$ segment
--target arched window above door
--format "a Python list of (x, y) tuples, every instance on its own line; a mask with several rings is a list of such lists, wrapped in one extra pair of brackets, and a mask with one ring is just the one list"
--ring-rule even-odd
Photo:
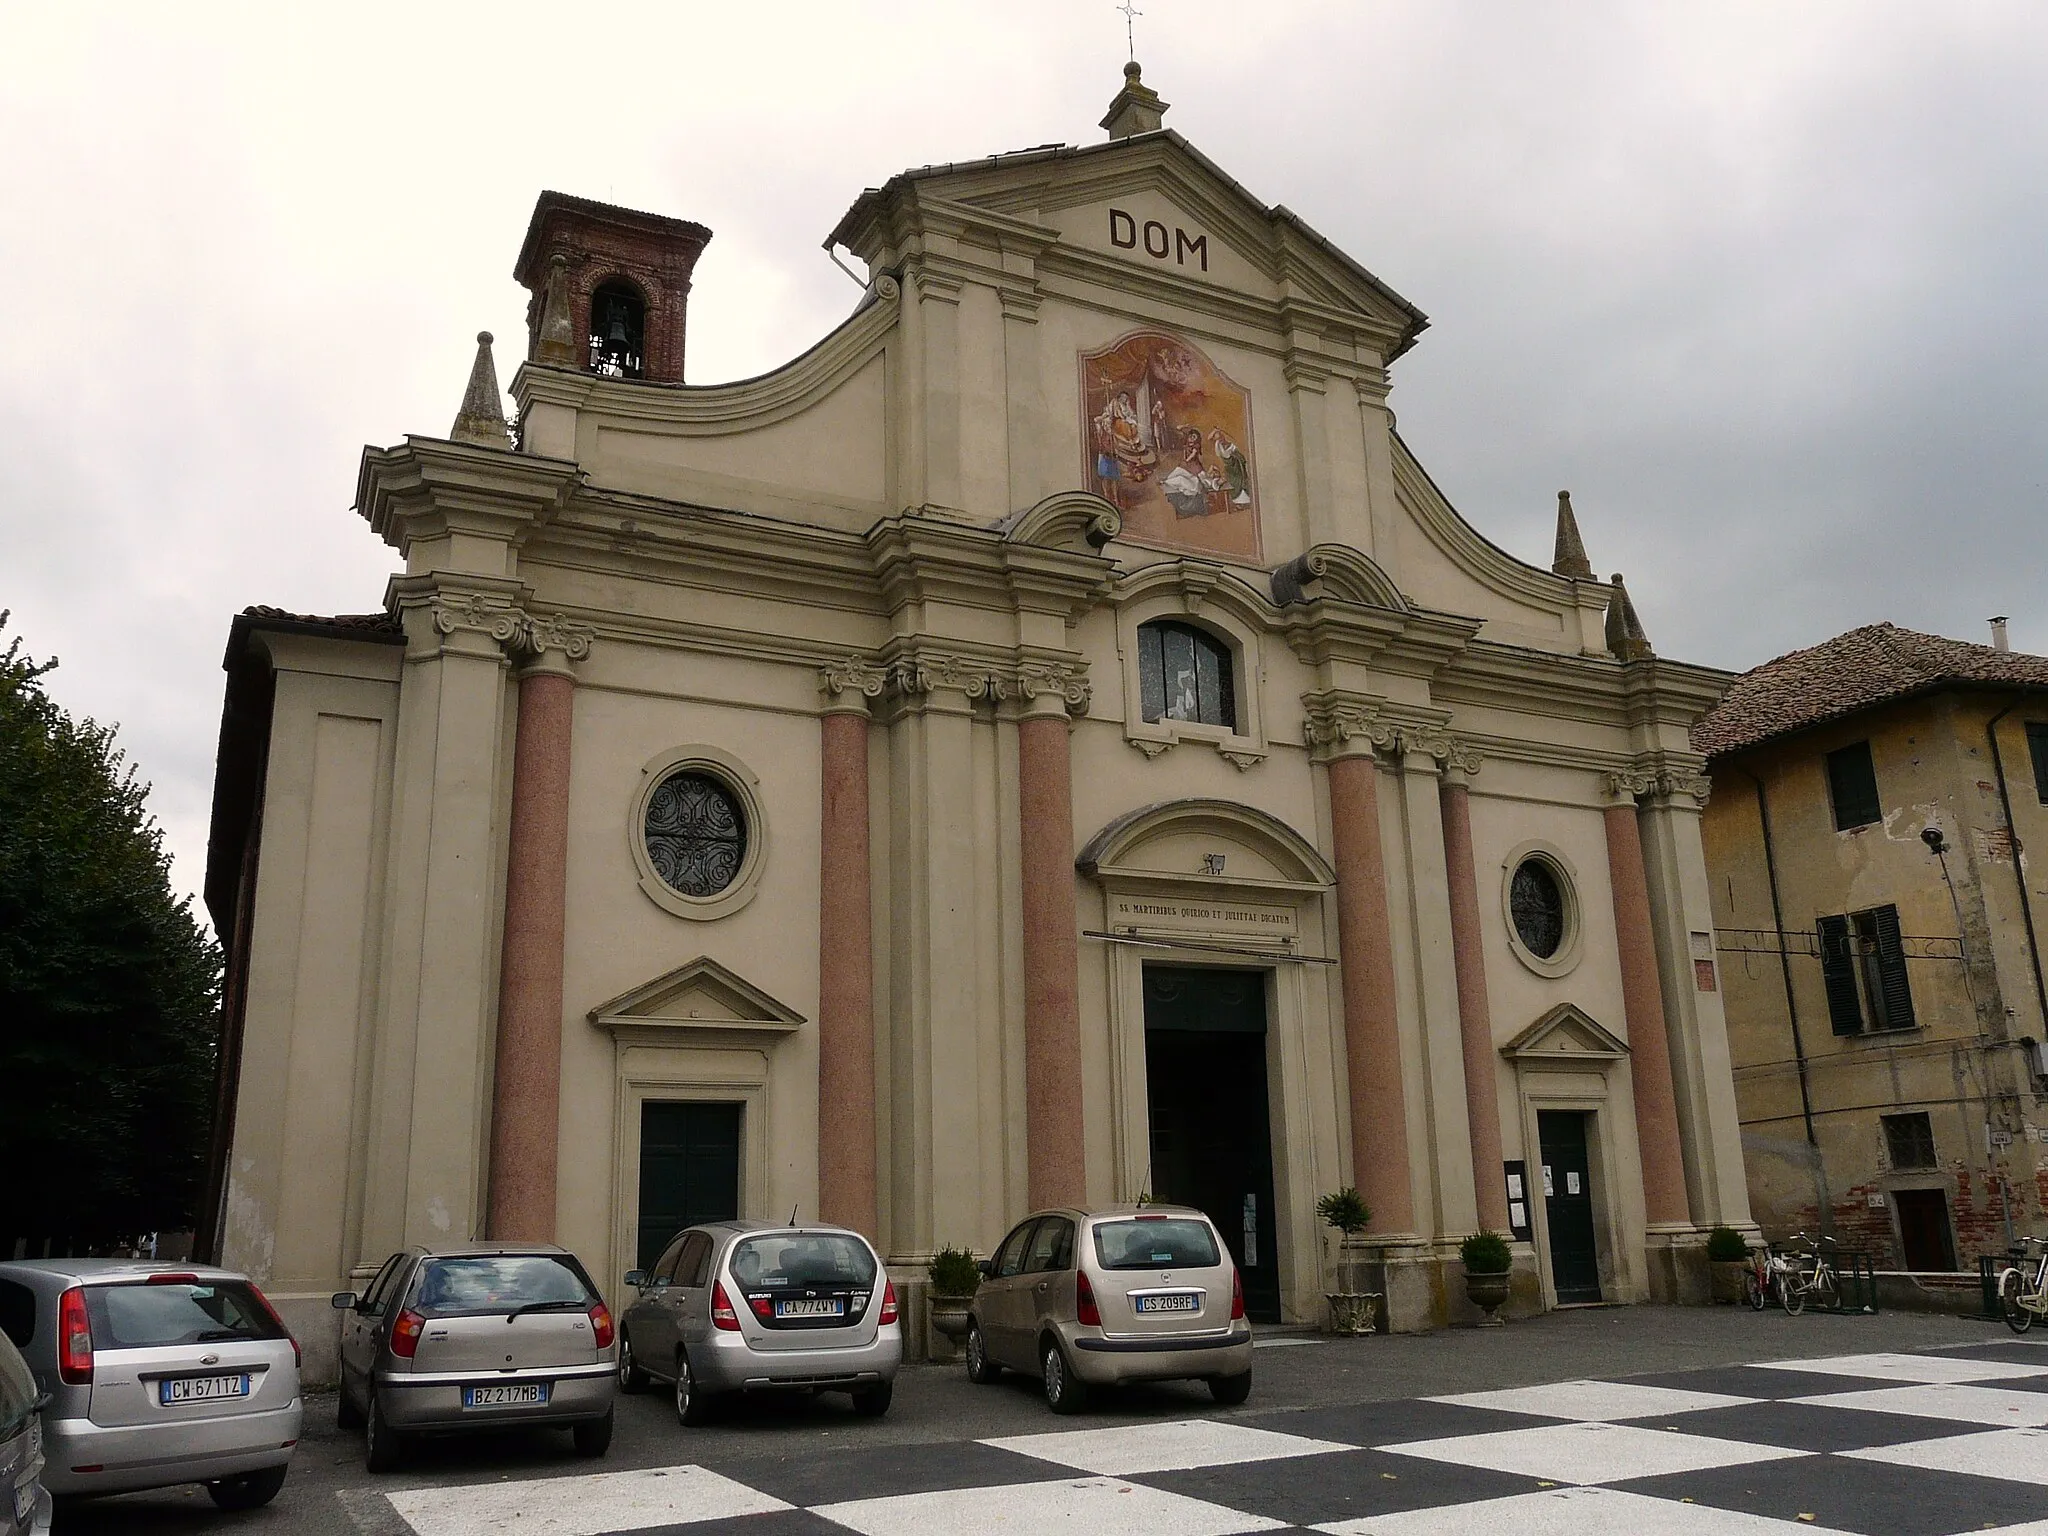
[(1139, 667), (1142, 717), (1147, 723), (1164, 719), (1219, 726), (1234, 731), (1238, 728), (1232, 652), (1226, 644), (1205, 630), (1178, 621), (1160, 620), (1140, 625), (1138, 632)]

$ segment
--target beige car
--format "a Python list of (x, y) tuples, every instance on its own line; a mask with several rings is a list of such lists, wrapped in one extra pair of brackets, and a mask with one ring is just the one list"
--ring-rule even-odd
[(1213, 1223), (1197, 1209), (1167, 1206), (1120, 1206), (1092, 1212), (1064, 1208), (1036, 1213), (1018, 1224), (981, 1268), (984, 1278), (969, 1308), (966, 1352), (968, 1375), (977, 1383), (994, 1383), (1006, 1368), (1040, 1377), (1048, 1405), (1057, 1413), (1080, 1412), (1093, 1386), (1176, 1379), (1202, 1379), (1220, 1404), (1241, 1404), (1251, 1389), (1252, 1339), (1238, 1271)]

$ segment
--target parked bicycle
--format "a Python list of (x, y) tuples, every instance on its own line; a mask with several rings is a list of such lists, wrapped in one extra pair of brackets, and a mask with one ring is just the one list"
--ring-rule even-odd
[(1775, 1248), (1767, 1245), (1750, 1250), (1744, 1277), (1744, 1297), (1751, 1309), (1761, 1312), (1781, 1297), (1781, 1277), (1798, 1269), (1795, 1261)]
[(1999, 1277), (1999, 1293), (2003, 1315), (2008, 1327), (2017, 1334), (2023, 1334), (2031, 1328), (2037, 1317), (2048, 1316), (2048, 1239), (2027, 1237), (2022, 1240), (2021, 1256), (2018, 1264), (2004, 1268)]
[(1839, 1308), (1840, 1290), (1838, 1272), (1832, 1256), (1838, 1245), (1832, 1237), (1811, 1238), (1802, 1232), (1793, 1235), (1789, 1243), (1804, 1246), (1805, 1251), (1792, 1255), (1777, 1276), (1777, 1291), (1780, 1304), (1788, 1315), (1796, 1316), (1803, 1312), (1809, 1297), (1819, 1298), (1821, 1305)]

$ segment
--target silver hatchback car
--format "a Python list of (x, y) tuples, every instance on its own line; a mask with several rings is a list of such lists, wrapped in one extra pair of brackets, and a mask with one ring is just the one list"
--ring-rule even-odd
[(57, 1497), (129, 1492), (199, 1482), (223, 1509), (249, 1509), (271, 1501), (283, 1486), (302, 1423), (298, 1345), (259, 1289), (244, 1276), (225, 1269), (155, 1261), (73, 1258), (0, 1263), (0, 1317), (51, 1400), (43, 1412), (44, 1486)]
[(0, 1536), (48, 1536), (53, 1509), (52, 1499), (38, 1478), (44, 1464), (39, 1412), (47, 1398), (5, 1329), (0, 1327)]
[(877, 1417), (888, 1410), (903, 1352), (895, 1289), (869, 1241), (851, 1229), (735, 1221), (688, 1228), (669, 1242), (651, 1271), (633, 1271), (624, 1278), (640, 1293), (621, 1318), (620, 1384), (628, 1392), (644, 1390), (651, 1376), (672, 1383), (679, 1420), (690, 1427), (708, 1422), (720, 1400), (734, 1393), (784, 1390), (847, 1391), (859, 1414)]
[(366, 1467), (373, 1473), (395, 1468), (413, 1437), (516, 1427), (568, 1427), (580, 1454), (597, 1458), (608, 1450), (614, 1427), (614, 1322), (609, 1310), (574, 1254), (552, 1245), (485, 1244), (433, 1250), (413, 1249), (390, 1256), (364, 1293), (336, 1292), (331, 1304), (343, 1313), (337, 1417), (342, 1427), (366, 1430)]
[(1157, 1205), (1113, 1207), (1094, 1212), (1064, 1209), (1034, 1213), (1016, 1226), (981, 1268), (984, 1278), (969, 1308), (965, 1353), (969, 1378), (980, 1384), (995, 1382), (1006, 1367), (1040, 1377), (1048, 1405), (1061, 1414), (1082, 1411), (1093, 1386), (1176, 1379), (1203, 1379), (1218, 1403), (1242, 1404), (1252, 1389), (1252, 1337), (1244, 1306), (1241, 1276), (1209, 1217), (1195, 1209)]

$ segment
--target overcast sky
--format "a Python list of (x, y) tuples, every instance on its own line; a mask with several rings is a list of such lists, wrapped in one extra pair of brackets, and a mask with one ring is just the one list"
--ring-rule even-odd
[[(508, 275), (536, 193), (546, 187), (698, 220), (714, 229), (692, 296), (690, 378), (706, 383), (767, 370), (817, 340), (858, 296), (818, 246), (855, 194), (902, 168), (1056, 141), (1092, 143), (1124, 60), (1124, 20), (1103, 0), (996, 6), (915, 3), (246, 6), (0, 2), (0, 601), (34, 653), (62, 658), (49, 686), (68, 708), (119, 724), (168, 831), (181, 890), (200, 885), (229, 616), (250, 602), (325, 612), (376, 609), (393, 558), (349, 510), (361, 445), (449, 429), (480, 327), (497, 332), (506, 381), (521, 351), (523, 295)], [(2014, 645), (2048, 652), (2048, 113), (2048, 5), (2015, 3), (1600, 4), (1145, 0), (1136, 45), (1173, 125), (1261, 198), (1291, 207), (1433, 318), (1394, 376), (1400, 429), (1468, 520), (1516, 555), (1547, 564), (1556, 489), (1570, 487), (1596, 567), (1623, 570), (1660, 653), (1737, 669), (1876, 619), (1978, 640), (1987, 614), (2012, 614)]]

